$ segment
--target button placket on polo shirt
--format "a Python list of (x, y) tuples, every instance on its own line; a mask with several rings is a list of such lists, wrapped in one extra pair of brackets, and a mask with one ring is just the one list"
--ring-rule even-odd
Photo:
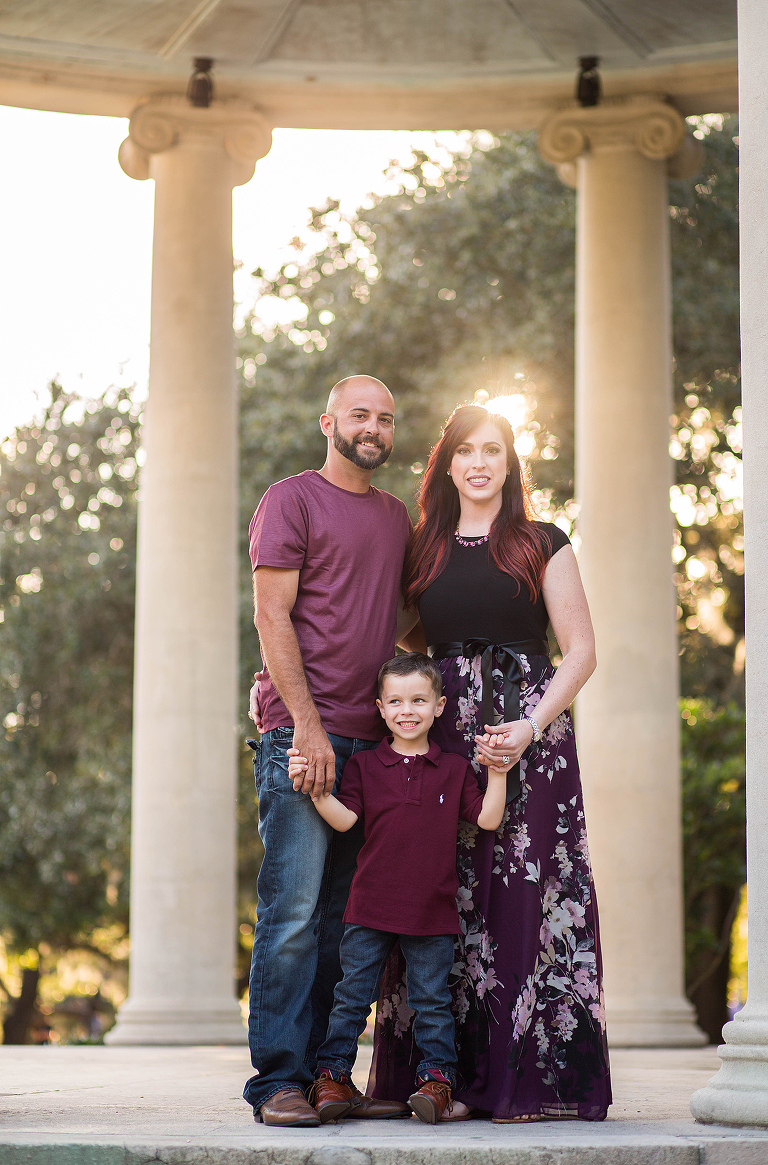
[(421, 788), (423, 768), (423, 758), (419, 756), (403, 758), (403, 763), (406, 767), (405, 772), (406, 795), (405, 799), (406, 803), (415, 804), (417, 805), (421, 803)]

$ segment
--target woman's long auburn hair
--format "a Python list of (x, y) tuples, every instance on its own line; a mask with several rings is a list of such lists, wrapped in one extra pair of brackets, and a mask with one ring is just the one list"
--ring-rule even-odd
[(541, 530), (534, 527), (529, 485), (514, 447), (514, 435), (506, 418), (475, 405), (463, 405), (456, 408), (446, 422), (440, 438), (432, 450), (418, 497), (419, 518), (411, 536), (406, 554), (403, 577), (403, 592), (406, 606), (412, 607), (446, 567), (450, 554), (452, 538), (460, 517), (459, 494), (448, 473), (455, 450), (482, 424), (489, 422), (498, 428), (506, 447), (508, 474), (502, 489), (502, 505), (490, 529), (489, 549), (492, 559), (498, 568), (527, 586), (532, 603), (538, 598), (545, 569), (551, 553), (546, 553)]

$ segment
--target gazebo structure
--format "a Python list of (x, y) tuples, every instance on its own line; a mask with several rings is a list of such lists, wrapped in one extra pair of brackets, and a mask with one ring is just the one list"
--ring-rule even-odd
[[(600, 667), (579, 701), (579, 735), (603, 931), (609, 1034), (618, 1046), (686, 1046), (704, 1042), (683, 991), (677, 653), (671, 559), (669, 416), (672, 410), (667, 175), (693, 174), (699, 158), (684, 117), (737, 109), (735, 1), (712, 0), (388, 0), (112, 0), (106, 7), (79, 0), (17, 0), (0, 15), (0, 102), (30, 108), (131, 118), (119, 162), (130, 177), (155, 180), (150, 376), (138, 548), (130, 994), (110, 1041), (127, 1044), (227, 1043), (245, 1039), (234, 991), (236, 639), (236, 403), (232, 325), (231, 192), (270, 149), (272, 126), (361, 129), (538, 129), (541, 152), (578, 191), (576, 437), (582, 570), (595, 621)], [(768, 505), (768, 204), (768, 27), (761, 0), (740, 0), (745, 478), (746, 495), (750, 994), (746, 1007), (726, 1029), (722, 1069), (692, 1105), (700, 1120), (768, 1124), (768, 609), (762, 580), (768, 570), (768, 535), (760, 505)], [(600, 58), (603, 100), (584, 106), (574, 98), (576, 61), (587, 54)], [(215, 99), (207, 105), (203, 76), (195, 105), (186, 94), (193, 57), (214, 61)]]

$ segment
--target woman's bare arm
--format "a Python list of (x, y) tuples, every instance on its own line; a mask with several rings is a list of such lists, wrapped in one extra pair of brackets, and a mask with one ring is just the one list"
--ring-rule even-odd
[(398, 603), (397, 614), (397, 625), (396, 642), (398, 646), (407, 651), (417, 651), (426, 652), (426, 641), (419, 617), (417, 607), (405, 608), (401, 597)]
[[(533, 714), (541, 731), (571, 704), (596, 667), (595, 642), (591, 619), (575, 556), (571, 547), (566, 545), (550, 559), (545, 571), (542, 590), (552, 626), (562, 653), (562, 662)], [(533, 730), (526, 720), (486, 727), (486, 732), (507, 733), (503, 746), (490, 747), (480, 738), (476, 738), (482, 763), (492, 762), (498, 765), (502, 754), (509, 755), (511, 764), (515, 764), (533, 738)]]

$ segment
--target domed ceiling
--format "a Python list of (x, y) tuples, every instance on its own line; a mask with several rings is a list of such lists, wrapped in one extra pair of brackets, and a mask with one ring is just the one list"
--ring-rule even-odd
[(671, 96), (684, 113), (725, 110), (735, 105), (736, 0), (16, 0), (0, 7), (0, 102), (125, 115), (138, 97), (155, 92), (183, 92), (194, 56), (212, 57), (218, 95), (241, 98), (265, 110), (275, 124), (361, 128), (494, 126), (535, 124), (545, 112), (572, 96), (577, 57), (599, 55), (606, 93), (657, 92)]

